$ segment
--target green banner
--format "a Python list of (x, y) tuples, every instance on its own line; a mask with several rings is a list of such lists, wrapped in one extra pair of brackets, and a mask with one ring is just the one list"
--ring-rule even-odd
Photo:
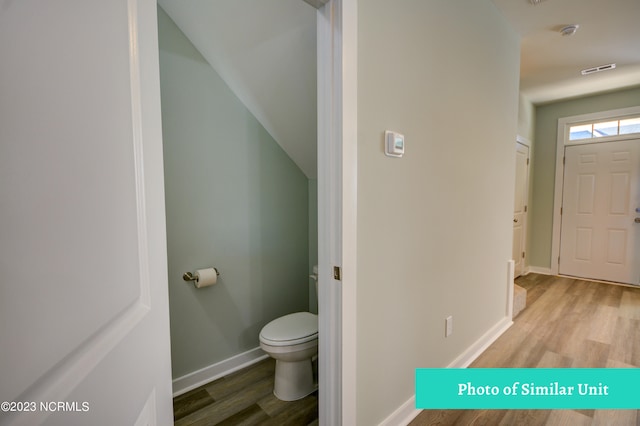
[(416, 369), (416, 408), (421, 409), (640, 409), (640, 369), (605, 368), (601, 369), (563, 368), (502, 369), (484, 368), (471, 368), (467, 369)]

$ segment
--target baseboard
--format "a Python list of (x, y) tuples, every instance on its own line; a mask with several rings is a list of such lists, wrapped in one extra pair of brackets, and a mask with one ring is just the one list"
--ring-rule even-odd
[(535, 273), (545, 275), (553, 275), (551, 269), (552, 268), (546, 268), (540, 267), (530, 266), (526, 268), (526, 273)]
[(406, 426), (414, 419), (419, 415), (422, 410), (415, 408), (415, 395), (403, 404), (382, 422), (378, 426)]
[(173, 398), (198, 387), (256, 363), (268, 357), (259, 346), (250, 350), (183, 376), (173, 380)]
[(447, 368), (466, 368), (485, 350), (513, 324), (512, 318), (504, 317), (490, 329), (466, 350), (447, 366)]
[[(459, 356), (446, 367), (449, 368), (466, 368), (487, 348), (505, 332), (513, 323), (511, 319), (505, 316)], [(404, 403), (389, 416), (378, 425), (381, 426), (405, 426), (415, 419), (422, 410), (415, 408), (415, 394), (411, 398)]]

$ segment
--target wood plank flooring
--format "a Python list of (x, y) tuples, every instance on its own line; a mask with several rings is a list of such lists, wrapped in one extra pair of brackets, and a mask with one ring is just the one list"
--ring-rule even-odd
[(174, 398), (174, 424), (178, 426), (223, 425), (232, 426), (245, 425), (302, 426), (318, 424), (318, 413), (317, 392), (298, 401), (284, 402), (277, 399), (273, 394), (275, 360), (269, 358), (252, 366), (202, 386), (178, 397)]
[[(516, 283), (527, 290), (527, 307), (514, 321), (514, 325), (490, 346), (470, 367), (475, 368), (635, 368), (640, 367), (640, 289), (610, 284), (598, 283), (568, 278), (530, 274), (517, 279)], [(424, 410), (411, 422), (410, 426), (447, 425), (584, 425), (640, 426), (640, 415), (638, 410)]]

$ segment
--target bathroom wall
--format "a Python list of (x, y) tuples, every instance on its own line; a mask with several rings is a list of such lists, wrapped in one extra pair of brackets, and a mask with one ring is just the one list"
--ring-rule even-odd
[[(310, 179), (308, 183), (309, 195), (309, 257), (310, 273), (312, 270), (313, 266), (318, 264), (318, 203), (317, 199), (318, 183), (316, 179)], [(309, 311), (318, 314), (316, 283), (314, 279), (309, 279)]]
[[(158, 11), (163, 132), (164, 145), (171, 337), (173, 378), (179, 377), (259, 346), (258, 332), (268, 321), (288, 313), (307, 310), (309, 306), (309, 183), (306, 177), (244, 106), (160, 7)], [(217, 285), (197, 290), (181, 278), (184, 272), (210, 266), (220, 268), (221, 275)]]
[[(469, 0), (395, 1), (373, 0), (358, 2), (358, 73), (357, 292), (357, 425), (377, 425), (405, 403), (412, 409), (415, 367), (446, 367), (495, 325), (504, 322), (507, 298), (507, 262), (511, 257), (515, 166), (514, 149), (518, 122), (519, 38), (490, 0)], [(388, 158), (383, 153), (383, 135), (386, 128), (405, 134), (406, 152), (403, 158)], [(453, 315), (453, 335), (444, 337), (445, 317)], [(401, 23), (391, 29), (388, 23)]]
[(533, 167), (533, 195), (532, 210), (529, 217), (531, 226), (536, 231), (529, 234), (530, 248), (530, 265), (541, 268), (551, 268), (551, 260), (554, 196), (557, 131), (558, 119), (571, 116), (629, 107), (640, 105), (640, 87), (543, 105), (536, 107), (535, 144)]

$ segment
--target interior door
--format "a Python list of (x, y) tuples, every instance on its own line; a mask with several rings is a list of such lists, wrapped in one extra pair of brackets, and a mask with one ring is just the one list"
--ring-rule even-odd
[(635, 222), (640, 206), (640, 140), (630, 140), (571, 146), (565, 148), (565, 161), (559, 272), (566, 275), (640, 285), (640, 224)]
[(512, 257), (514, 261), (514, 267), (515, 277), (522, 275), (524, 269), (525, 257), (526, 235), (527, 202), (528, 198), (528, 180), (529, 158), (529, 147), (520, 143), (516, 143), (516, 175), (514, 205), (513, 224), (513, 248)]
[(156, 8), (155, 0), (60, 0), (55, 2), (24, 0), (3, 2), (0, 12), (0, 285), (0, 397), (3, 402), (0, 423), (4, 425), (139, 425), (172, 423), (168, 310)]

